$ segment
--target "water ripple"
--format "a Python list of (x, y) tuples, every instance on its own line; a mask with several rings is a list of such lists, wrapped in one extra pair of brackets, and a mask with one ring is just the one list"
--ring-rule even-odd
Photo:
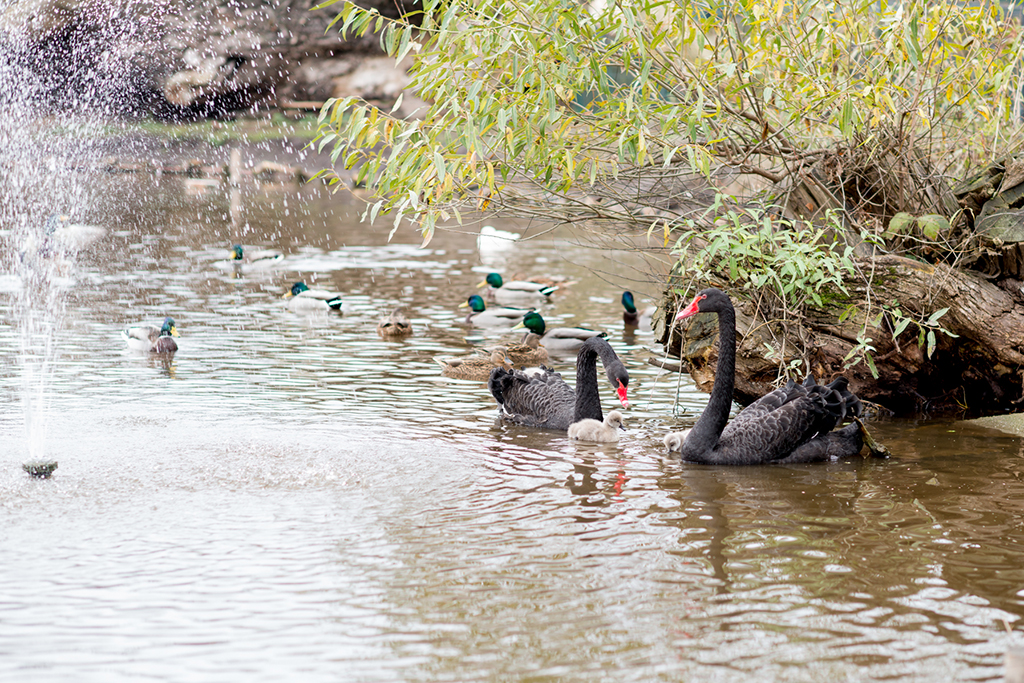
[[(20, 288), (0, 278), (0, 395), (10, 410), (0, 412), (0, 675), (11, 680), (238, 680), (479, 681), (994, 680), (1024, 608), (1024, 480), (1020, 440), (977, 427), (934, 423), (877, 423), (876, 430), (895, 458), (808, 466), (723, 469), (683, 464), (664, 456), (660, 438), (667, 430), (691, 425), (707, 400), (689, 382), (646, 365), (648, 336), (625, 342), (617, 299), (621, 287), (594, 275), (642, 268), (631, 257), (577, 246), (568, 235), (519, 241), (486, 256), (496, 269), (579, 278), (543, 308), (546, 319), (606, 328), (633, 376), (629, 428), (619, 445), (573, 444), (564, 435), (500, 424), (485, 384), (441, 378), (432, 357), (469, 353), (515, 335), (463, 327), (457, 307), (481, 279), (474, 235), (440, 232), (425, 251), (354, 223), (352, 209), (318, 196), (245, 195), (245, 235), (234, 233), (224, 193), (191, 198), (166, 178), (140, 189), (121, 179), (102, 188), (119, 212), (91, 217), (112, 227), (103, 250), (82, 253), (55, 344), (47, 451), (61, 463), (53, 480), (35, 481), (19, 470), (26, 439), (18, 406), (22, 386), (11, 303)], [(180, 352), (172, 359), (141, 358), (121, 348), (120, 328), (171, 314), (180, 325)], [(344, 294), (346, 315), (299, 316), (288, 311), (280, 295), (298, 278)], [(285, 252), (280, 269), (238, 278), (216, 264), (239, 239)], [(406, 341), (379, 340), (373, 329), (380, 313), (404, 304), (417, 331)], [(601, 387), (603, 404), (615, 405), (611, 389)], [(558, 370), (572, 376), (572, 362), (557, 362)], [(147, 197), (135, 210), (130, 191)]]

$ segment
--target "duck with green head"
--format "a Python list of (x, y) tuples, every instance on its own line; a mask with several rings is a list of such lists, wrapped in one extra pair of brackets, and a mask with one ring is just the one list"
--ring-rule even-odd
[(472, 295), (463, 303), (458, 308), (470, 308), (470, 312), (465, 319), (465, 323), (483, 327), (492, 326), (510, 326), (522, 320), (525, 315), (533, 310), (513, 307), (498, 307), (488, 308), (483, 298), (479, 295)]
[(624, 310), (623, 315), (624, 324), (628, 327), (636, 328), (646, 331), (650, 331), (652, 318), (656, 308), (653, 306), (646, 307), (642, 312), (637, 310), (633, 294), (629, 291), (624, 291), (621, 298), (621, 302)]
[(586, 340), (592, 337), (605, 337), (607, 333), (580, 327), (569, 327), (547, 328), (543, 317), (534, 310), (525, 315), (521, 323), (516, 328), (524, 327), (530, 332), (540, 336), (540, 343), (550, 351), (558, 353), (575, 352), (581, 348)]
[(547, 301), (552, 293), (557, 290), (557, 286), (522, 280), (515, 280), (505, 283), (499, 273), (491, 272), (478, 287), (488, 287), (487, 296), (498, 303), (531, 303)]
[(122, 337), (127, 344), (129, 349), (142, 352), (165, 353), (174, 353), (179, 349), (173, 337), (179, 336), (174, 319), (167, 316), (160, 327), (148, 325), (129, 327), (121, 331)]
[(238, 272), (270, 268), (282, 261), (284, 257), (279, 251), (263, 249), (260, 250), (245, 249), (239, 244), (234, 244), (231, 249), (231, 257), (229, 264)]
[(310, 289), (305, 283), (300, 281), (293, 284), (290, 289), (282, 297), (288, 299), (288, 308), (294, 312), (305, 313), (325, 312), (331, 310), (344, 311), (344, 305), (341, 294), (324, 290)]

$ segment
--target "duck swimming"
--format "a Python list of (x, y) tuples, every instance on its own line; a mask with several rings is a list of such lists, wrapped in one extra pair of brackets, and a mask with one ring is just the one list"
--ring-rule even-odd
[(165, 317), (161, 327), (146, 325), (129, 327), (120, 332), (129, 349), (142, 352), (163, 353), (174, 353), (179, 349), (173, 337), (180, 336), (176, 328), (175, 321), (170, 317)]
[(404, 307), (398, 307), (389, 314), (380, 318), (376, 328), (378, 335), (384, 338), (397, 338), (409, 336), (413, 333), (413, 328), (409, 320), (404, 313)]
[(479, 295), (472, 295), (458, 307), (463, 308), (469, 307), (471, 311), (465, 319), (465, 323), (483, 327), (513, 325), (522, 320), (525, 315), (533, 310), (513, 307), (498, 307), (488, 308), (483, 298)]
[(487, 275), (484, 281), (478, 287), (488, 287), (487, 296), (498, 303), (536, 303), (547, 301), (550, 296), (559, 287), (531, 281), (519, 280), (504, 282), (500, 274), (495, 272)]
[(652, 319), (656, 307), (652, 306), (648, 306), (641, 313), (636, 307), (633, 294), (629, 291), (624, 291), (621, 298), (621, 302), (624, 310), (623, 315), (623, 322), (628, 327), (638, 328), (643, 331), (650, 331)]
[(603, 337), (607, 335), (603, 332), (579, 327), (560, 327), (548, 329), (543, 318), (539, 313), (533, 311), (527, 313), (523, 318), (522, 322), (513, 329), (524, 327), (532, 333), (540, 336), (540, 344), (550, 351), (558, 353), (566, 353), (578, 351), (586, 340), (593, 337)]
[(237, 272), (260, 270), (270, 268), (282, 261), (284, 257), (279, 251), (271, 250), (246, 250), (239, 244), (235, 244), (231, 249), (231, 258), (228, 264)]
[(489, 356), (472, 356), (460, 358), (443, 359), (434, 357), (434, 359), (441, 367), (443, 376), (451, 378), (481, 381), (487, 381), (492, 371), (499, 367), (508, 370), (512, 368), (511, 362), (508, 358), (504, 347), (495, 347)]
[(519, 368), (540, 366), (550, 361), (549, 353), (540, 343), (540, 336), (529, 331), (520, 343), (506, 344), (507, 355), (514, 365)]
[(295, 282), (288, 291), (282, 297), (289, 299), (288, 308), (294, 312), (313, 312), (343, 309), (342, 295), (324, 290), (312, 290), (303, 282)]

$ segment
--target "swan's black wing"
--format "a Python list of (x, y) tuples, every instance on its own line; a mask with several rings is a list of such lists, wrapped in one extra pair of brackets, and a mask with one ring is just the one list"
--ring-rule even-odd
[(775, 462), (792, 454), (796, 448), (804, 444), (817, 435), (823, 418), (827, 415), (824, 399), (820, 395), (808, 393), (794, 398), (772, 410), (762, 413), (757, 420), (746, 420), (737, 427), (730, 425), (724, 431), (713, 451), (713, 461), (717, 464), (750, 464)]
[(788, 403), (796, 399), (808, 395), (805, 387), (790, 380), (785, 386), (768, 393), (746, 407), (724, 428), (721, 439), (725, 439), (734, 434), (741, 433), (748, 429), (748, 425), (762, 420), (770, 413), (779, 409)]
[(784, 464), (817, 462), (850, 457), (859, 454), (863, 446), (863, 435), (860, 424), (853, 423), (838, 430), (830, 432), (813, 439), (794, 450), (790, 455), (775, 462)]
[(862, 409), (861, 401), (848, 389), (848, 379), (840, 377), (828, 385), (819, 385), (810, 376), (801, 384), (791, 383), (766, 395), (742, 411), (724, 430), (715, 451), (716, 456), (735, 462), (783, 462), (788, 463), (811, 462), (854, 455), (861, 450), (862, 438), (859, 426), (853, 425), (834, 432), (835, 427), (848, 417), (860, 416)]
[(560, 374), (542, 366), (539, 371), (526, 372), (517, 370), (510, 371), (498, 368), (492, 371), (488, 385), (499, 406), (503, 418), (519, 424), (554, 429), (567, 430), (572, 421), (576, 397), (574, 391), (562, 378)]

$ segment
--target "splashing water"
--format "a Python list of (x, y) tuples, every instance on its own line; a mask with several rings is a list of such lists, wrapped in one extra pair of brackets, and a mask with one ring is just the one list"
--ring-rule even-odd
[[(69, 203), (75, 184), (65, 183), (56, 165), (40, 170), (27, 151), (11, 156), (11, 151), (18, 149), (5, 138), (21, 128), (7, 125), (0, 134), (0, 145), (7, 150), (5, 184), (9, 191), (0, 201), (0, 224), (8, 227), (4, 253), (5, 269), (14, 279), (13, 305), (14, 323), (18, 330), (18, 358), (22, 375), (22, 399), (29, 456), (34, 460), (45, 455), (46, 416), (49, 401), (47, 392), (51, 382), (58, 355), (57, 339), (64, 324), (67, 296), (74, 281), (75, 250), (69, 240), (68, 227), (58, 213), (45, 217), (42, 212), (53, 208), (39, 205), (32, 197), (53, 198), (63, 196), (60, 203)], [(32, 147), (31, 138), (22, 147)]]
[[(69, 42), (50, 67), (35, 51), (35, 44), (7, 31), (0, 36), (0, 188), (0, 264), (6, 296), (10, 296), (16, 349), (10, 349), (20, 365), (27, 454), (34, 460), (45, 455), (47, 413), (51, 402), (49, 391), (58, 362), (61, 333), (65, 326), (68, 295), (74, 284), (78, 249), (102, 234), (100, 229), (80, 225), (81, 217), (95, 205), (87, 184), (80, 182), (81, 170), (98, 154), (99, 127), (110, 107), (110, 88), (105, 88), (101, 106), (95, 81), (95, 61), (76, 57), (83, 47)], [(67, 77), (76, 64), (81, 64), (78, 77)], [(64, 90), (55, 90), (55, 84), (66, 78)]]

